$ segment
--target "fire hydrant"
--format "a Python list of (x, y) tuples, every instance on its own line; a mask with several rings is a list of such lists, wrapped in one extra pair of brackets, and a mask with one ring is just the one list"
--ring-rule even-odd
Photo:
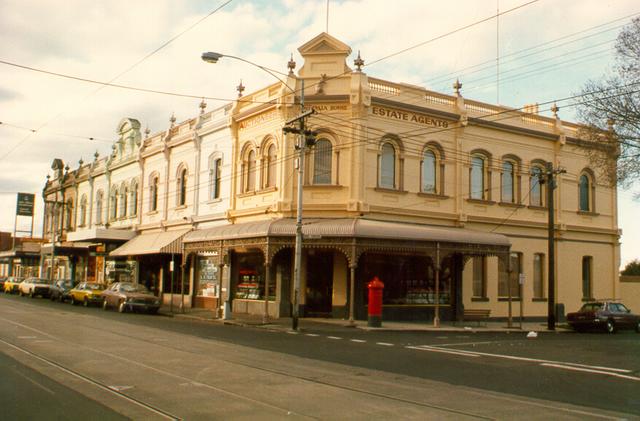
[(382, 319), (382, 303), (384, 284), (375, 276), (372, 281), (367, 285), (369, 291), (368, 310), (368, 327), (381, 327)]

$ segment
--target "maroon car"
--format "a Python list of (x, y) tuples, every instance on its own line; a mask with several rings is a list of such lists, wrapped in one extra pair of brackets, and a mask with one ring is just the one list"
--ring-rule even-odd
[(585, 303), (579, 311), (567, 314), (567, 319), (568, 323), (574, 330), (578, 332), (591, 329), (602, 329), (609, 333), (613, 333), (620, 329), (634, 329), (640, 334), (640, 316), (632, 313), (622, 303), (611, 301), (604, 300)]
[(128, 311), (143, 311), (154, 314), (158, 311), (161, 305), (160, 299), (149, 292), (149, 291), (144, 285), (127, 282), (116, 282), (102, 292), (103, 304), (103, 309), (107, 310), (111, 307), (115, 308), (122, 313)]

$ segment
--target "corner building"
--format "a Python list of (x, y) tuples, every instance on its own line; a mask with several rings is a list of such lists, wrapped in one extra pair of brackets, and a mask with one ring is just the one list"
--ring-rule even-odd
[(281, 317), (291, 315), (297, 183), (296, 135), (282, 133), (285, 122), (299, 115), (304, 80), (304, 108), (315, 110), (306, 125), (318, 133), (314, 147), (306, 148), (303, 194), (303, 244), (300, 315), (349, 318), (351, 288), (353, 292), (355, 318), (367, 318), (367, 284), (376, 275), (384, 284), (383, 320), (432, 320), (437, 305), (442, 320), (459, 320), (465, 308), (490, 310), (495, 319), (519, 314), (519, 305), (527, 319), (547, 317), (547, 220), (546, 185), (538, 182), (547, 162), (568, 170), (558, 177), (555, 193), (556, 247), (556, 301), (569, 309), (577, 308), (585, 298), (618, 296), (619, 235), (616, 213), (616, 190), (601, 183), (578, 144), (578, 125), (538, 115), (534, 108), (523, 112), (465, 99), (457, 82), (452, 95), (444, 95), (414, 86), (372, 78), (363, 73), (359, 56), (352, 70), (345, 62), (352, 49), (325, 32), (298, 48), (304, 61), (296, 76), (292, 70), (285, 84), (277, 83), (243, 97), (234, 104), (231, 119), (233, 149), (232, 192), (226, 225), (192, 231), (184, 237), (184, 252), (198, 266), (199, 253), (215, 254), (214, 262), (232, 301), (233, 311)]

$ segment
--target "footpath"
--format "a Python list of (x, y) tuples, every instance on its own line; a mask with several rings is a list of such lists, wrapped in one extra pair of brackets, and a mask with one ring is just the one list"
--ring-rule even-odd
[[(507, 321), (463, 322), (441, 322), (439, 327), (434, 327), (432, 323), (415, 321), (408, 322), (382, 321), (382, 327), (369, 327), (366, 320), (356, 320), (352, 325), (348, 320), (329, 318), (299, 318), (298, 329), (310, 329), (328, 325), (350, 329), (359, 329), (371, 331), (448, 332), (513, 332), (560, 333), (573, 332), (567, 324), (558, 324), (555, 330), (551, 331), (547, 329), (547, 324), (543, 322), (525, 322), (521, 323), (514, 317), (510, 327)], [(203, 309), (187, 309), (182, 313), (175, 309), (172, 313), (170, 307), (162, 307), (159, 313), (165, 316), (230, 325), (271, 329), (282, 330), (292, 330), (292, 319), (288, 317), (264, 320), (262, 316), (237, 313), (233, 313), (229, 319), (219, 318), (213, 310)]]

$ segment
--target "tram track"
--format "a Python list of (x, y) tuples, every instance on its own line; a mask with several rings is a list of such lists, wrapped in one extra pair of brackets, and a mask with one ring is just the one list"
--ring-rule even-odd
[[(290, 373), (280, 370), (227, 359), (219, 359), (216, 361), (236, 366), (246, 368), (322, 386), (329, 387), (342, 391), (356, 393), (379, 399), (384, 399), (421, 408), (441, 411), (449, 414), (487, 420), (496, 419), (477, 413), (415, 400), (341, 384), (303, 375)], [(207, 383), (200, 380), (182, 376), (159, 369), (137, 361), (111, 354), (83, 344), (62, 339), (36, 328), (15, 321), (7, 320), (9, 323), (48, 337), (69, 346), (76, 347), (81, 347), (88, 351), (94, 352), (111, 358), (121, 360), (167, 375), (178, 378), (183, 381), (194, 382), (221, 393), (229, 394), (236, 398), (241, 398), (256, 404), (264, 405), (279, 410), (288, 415), (294, 415), (317, 419), (316, 416), (292, 412), (288, 409), (254, 399)], [(56, 362), (18, 345), (0, 339), (4, 343), (56, 367), (95, 384), (108, 391), (119, 395), (124, 398), (129, 398), (143, 406), (145, 403), (123, 392), (111, 388), (98, 380), (74, 371)], [(102, 327), (102, 331), (130, 340), (134, 340), (160, 348), (187, 353), (196, 356), (201, 356), (196, 352), (178, 347), (165, 342), (158, 342), (151, 339), (147, 339)], [(150, 408), (156, 407), (150, 404)]]

